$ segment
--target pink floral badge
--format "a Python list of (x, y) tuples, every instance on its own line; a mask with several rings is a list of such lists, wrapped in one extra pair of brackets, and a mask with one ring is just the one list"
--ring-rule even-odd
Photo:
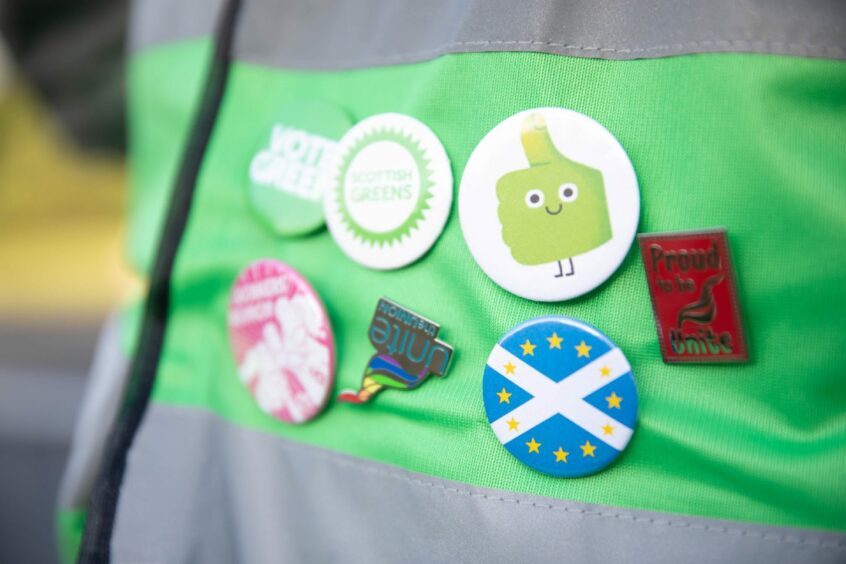
[(327, 400), (334, 381), (335, 355), (332, 331), (324, 306), (312, 286), (293, 267), (275, 260), (265, 259), (254, 262), (239, 275), (231, 293), (228, 317), (230, 336), (240, 379), (247, 387), (263, 411), (283, 421), (291, 423), (302, 423), (317, 417)]

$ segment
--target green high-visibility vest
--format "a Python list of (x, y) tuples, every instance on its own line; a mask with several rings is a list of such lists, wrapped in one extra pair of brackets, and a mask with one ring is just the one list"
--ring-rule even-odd
[[(728, 2), (518, 2), (325, 2), (193, 0), (184, 4), (142, 0), (136, 9), (129, 75), (132, 198), (127, 252), (132, 265), (152, 281), (146, 302), (127, 309), (122, 330), (124, 351), (132, 360), (127, 391), (93, 489), (60, 509), (60, 527), (72, 559), (89, 509), (81, 560), (128, 562), (422, 561), (839, 562), (846, 560), (846, 114), (846, 9), (834, 3), (750, 5)], [(596, 119), (621, 142), (636, 172), (641, 196), (640, 234), (724, 227), (729, 235), (751, 360), (740, 364), (666, 364), (662, 360), (640, 252), (635, 244), (613, 277), (576, 300), (545, 304), (514, 296), (486, 277), (467, 248), (454, 204), (441, 237), (421, 260), (392, 272), (367, 269), (347, 258), (325, 228), (303, 236), (281, 237), (256, 214), (249, 193), (248, 166), (281, 107), (306, 98), (338, 107), (355, 122), (386, 111), (408, 115), (427, 125), (440, 139), (451, 161), (456, 192), (470, 154), (492, 127), (528, 108), (566, 108)], [(248, 264), (265, 257), (291, 264), (309, 280), (328, 309), (337, 345), (336, 389), (357, 388), (373, 348), (366, 335), (374, 306), (383, 295), (439, 323), (455, 354), (448, 376), (409, 392), (384, 392), (366, 406), (330, 402), (321, 416), (303, 425), (288, 425), (264, 413), (238, 378), (229, 342), (226, 313), (234, 280)], [(637, 428), (625, 455), (605, 471), (583, 478), (557, 478), (534, 471), (507, 453), (490, 429), (480, 391), (488, 352), (506, 331), (525, 320), (544, 315), (564, 315), (597, 326), (625, 352), (635, 376), (640, 405)]]

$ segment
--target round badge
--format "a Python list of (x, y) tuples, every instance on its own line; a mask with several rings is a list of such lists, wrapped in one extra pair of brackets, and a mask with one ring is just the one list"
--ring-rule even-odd
[(495, 345), (488, 358), (483, 379), (483, 396), (486, 412), (494, 433), (507, 450), (521, 462), (540, 472), (558, 477), (576, 477), (596, 473), (611, 464), (626, 447), (633, 433), (637, 415), (637, 395), (634, 379), (627, 358), (606, 336), (587, 324), (560, 315), (533, 319), (514, 328)]
[(632, 244), (639, 218), (640, 198), (636, 176), (625, 151), (609, 131), (592, 119), (580, 113), (560, 108), (539, 108), (519, 113), (504, 120), (487, 134), (472, 153), (463, 174), (459, 194), (459, 217), (465, 240), (477, 263), (493, 281), (516, 295), (537, 301), (562, 301), (582, 295), (604, 282), (620, 265)]
[(230, 338), (237, 366), (239, 378), (249, 390), (262, 410), (278, 419), (290, 423), (301, 423), (316, 417), (325, 404), (333, 384), (335, 367), (335, 348), (330, 324), (323, 304), (311, 285), (293, 268), (278, 261), (267, 259), (252, 263), (237, 278), (231, 294), (228, 315)]
[(415, 261), (429, 250), (444, 228), (451, 207), (453, 178), (447, 154), (436, 136), (426, 125), (408, 116), (388, 113), (370, 117), (358, 123), (341, 138), (332, 175), (325, 193), (325, 214), (328, 227), (335, 241), (350, 258), (365, 266), (376, 269), (395, 269)]
[(255, 211), (264, 222), (279, 235), (291, 236), (309, 233), (324, 225), (322, 174), (332, 162), (338, 141), (351, 125), (349, 117), (334, 106), (314, 100), (302, 100), (284, 106), (262, 135), (261, 141), (252, 155), (247, 171), (250, 197)]

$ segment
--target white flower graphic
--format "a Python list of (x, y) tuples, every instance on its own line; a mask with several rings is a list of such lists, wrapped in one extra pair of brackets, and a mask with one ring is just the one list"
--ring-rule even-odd
[(239, 368), (239, 377), (254, 393), (257, 402), (263, 411), (273, 415), (279, 415), (294, 422), (301, 422), (311, 418), (321, 407), (328, 389), (330, 357), (326, 342), (327, 332), (319, 305), (309, 296), (298, 294), (291, 298), (279, 297), (274, 304), (275, 319), (267, 320), (262, 329), (262, 338), (247, 351)]

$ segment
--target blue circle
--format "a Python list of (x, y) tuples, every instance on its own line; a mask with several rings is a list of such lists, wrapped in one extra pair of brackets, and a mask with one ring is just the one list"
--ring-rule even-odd
[(519, 325), (502, 337), (489, 355), (483, 378), (483, 398), (488, 419), (497, 438), (514, 457), (537, 471), (557, 477), (575, 477), (589, 475), (604, 469), (619, 457), (628, 444), (636, 425), (637, 413), (637, 392), (630, 365), (620, 349), (602, 333), (588, 324), (564, 316), (547, 316), (533, 319)]

